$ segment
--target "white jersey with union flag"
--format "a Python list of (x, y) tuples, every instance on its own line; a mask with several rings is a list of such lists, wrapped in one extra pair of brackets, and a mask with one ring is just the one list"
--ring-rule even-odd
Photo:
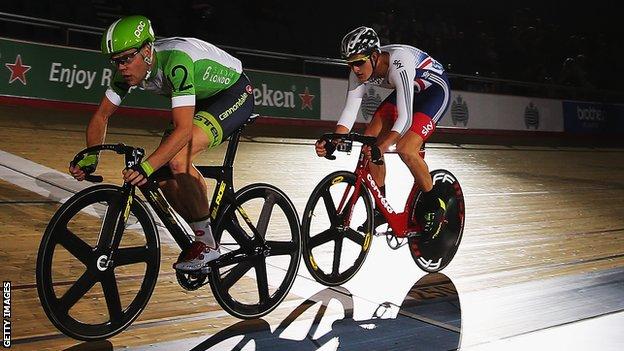
[(339, 124), (351, 129), (354, 123), (364, 95), (368, 86), (377, 86), (396, 90), (396, 103), (398, 115), (392, 130), (404, 135), (412, 124), (412, 108), (414, 97), (414, 91), (419, 92), (429, 87), (431, 83), (417, 75), (417, 71), (427, 71), (440, 76), (444, 71), (443, 66), (425, 52), (417, 48), (407, 45), (394, 44), (380, 47), (381, 52), (389, 53), (389, 63), (388, 71), (385, 77), (372, 78), (365, 82), (360, 83), (355, 74), (351, 72), (349, 78), (349, 84), (346, 103), (338, 121)]

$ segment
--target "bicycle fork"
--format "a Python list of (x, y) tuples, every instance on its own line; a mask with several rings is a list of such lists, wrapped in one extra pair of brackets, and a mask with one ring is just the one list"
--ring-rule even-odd
[[(337, 214), (339, 214), (346, 210), (347, 212), (343, 214), (342, 227), (343, 229), (349, 227), (353, 212), (354, 207), (358, 197), (361, 190), (361, 183), (357, 180), (360, 180), (356, 178), (356, 183), (354, 186), (347, 186), (344, 192), (338, 207), (337, 210)], [(350, 198), (348, 198), (349, 193), (352, 187), (355, 188)], [(348, 208), (346, 203), (348, 200)]]
[(113, 255), (117, 250), (119, 246), (130, 214), (134, 193), (134, 186), (125, 183), (122, 190), (119, 194), (119, 198), (113, 201), (109, 206), (105, 214), (97, 244), (96, 250), (99, 254), (97, 261), (97, 267), (99, 271), (103, 272), (113, 265)]
[[(271, 212), (274, 201), (270, 201), (272, 196), (268, 196), (267, 201), (261, 211), (257, 225), (253, 223), (248, 215), (241, 205), (237, 203), (235, 195), (232, 187), (222, 180), (217, 185), (218, 190), (215, 194), (212, 201), (210, 214), (212, 221), (212, 229), (216, 236), (222, 233), (215, 233), (216, 228), (220, 225), (222, 225), (221, 221), (231, 220), (232, 229), (229, 233), (240, 243), (248, 243), (247, 252), (255, 255), (262, 254), (268, 255), (265, 238), (263, 234), (266, 233)], [(250, 237), (246, 234), (244, 229), (240, 225), (236, 216), (235, 212), (238, 212), (254, 236)], [(215, 236), (215, 241), (220, 242), (221, 238)], [(227, 217), (226, 213), (231, 211), (232, 215)], [(229, 205), (222, 205), (224, 201)]]

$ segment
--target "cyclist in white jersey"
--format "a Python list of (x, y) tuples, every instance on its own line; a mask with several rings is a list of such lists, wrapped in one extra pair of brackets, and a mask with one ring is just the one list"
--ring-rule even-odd
[[(439, 230), (444, 207), (437, 198), (427, 196), (433, 185), (427, 164), (419, 154), (420, 148), (435, 130), (437, 124), (449, 106), (450, 92), (449, 84), (442, 65), (423, 51), (408, 45), (394, 45), (380, 46), (379, 38), (372, 28), (362, 26), (346, 34), (341, 42), (341, 53), (350, 68), (349, 84), (345, 106), (338, 121), (335, 133), (348, 133), (353, 126), (364, 95), (369, 85), (395, 89), (378, 107), (366, 129), (364, 134), (377, 137), (377, 144), (382, 154), (388, 151), (391, 146), (396, 144), (396, 150), (402, 160), (410, 170), (416, 183), (424, 193), (424, 210), (425, 230), (430, 236)], [(385, 197), (385, 165), (380, 166), (370, 163), (370, 171)], [(317, 155), (323, 158), (327, 153), (325, 141), (319, 140), (316, 144)], [(375, 210), (375, 228), (386, 221), (379, 211)], [(366, 155), (370, 158), (370, 150), (365, 150)]]
[[(248, 120), (253, 110), (253, 88), (243, 71), (241, 61), (211, 44), (194, 38), (171, 38), (156, 40), (150, 21), (145, 16), (127, 16), (113, 23), (103, 35), (101, 46), (102, 53), (108, 56), (117, 71), (97, 110), (92, 117), (86, 131), (87, 147), (104, 143), (108, 120), (128, 93), (137, 88), (171, 98), (172, 118), (160, 144), (141, 164), (123, 171), (123, 177), (126, 182), (141, 186), (156, 169), (167, 165), (171, 170), (175, 178), (161, 184), (161, 189), (174, 208), (190, 225), (195, 232), (195, 241), (173, 268), (184, 271), (196, 271), (221, 254), (212, 234), (206, 184), (203, 177), (192, 164), (193, 159), (204, 150), (218, 145)], [(98, 154), (86, 155), (76, 166), (70, 166), (69, 172), (79, 181), (95, 170), (98, 160)]]

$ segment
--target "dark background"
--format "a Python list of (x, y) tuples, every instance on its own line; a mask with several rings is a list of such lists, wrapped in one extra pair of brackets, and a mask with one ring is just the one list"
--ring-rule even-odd
[[(392, 43), (410, 44), (427, 52), (443, 64), (450, 73), (570, 86), (580, 88), (623, 91), (620, 82), (623, 78), (621, 13), (616, 11), (615, 1), (593, 1), (574, 4), (568, 1), (401, 1), (279, 1), (273, 0), (253, 1), (179, 0), (166, 3), (143, 0), (87, 0), (79, 2), (64, 0), (2, 1), (0, 11), (99, 27), (106, 27), (121, 15), (142, 14), (151, 18), (157, 36), (194, 36), (215, 44), (295, 54), (339, 58), (338, 48), (340, 40), (347, 31), (359, 25), (371, 26), (377, 30), (383, 44)], [(53, 42), (61, 39), (58, 33), (43, 31), (12, 24), (2, 24), (0, 35)], [(99, 48), (99, 43), (92, 36), (78, 43), (83, 47)]]

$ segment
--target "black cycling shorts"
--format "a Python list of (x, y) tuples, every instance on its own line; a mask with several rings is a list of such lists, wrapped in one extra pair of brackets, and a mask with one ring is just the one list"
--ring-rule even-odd
[[(249, 118), (253, 111), (253, 88), (247, 76), (243, 73), (235, 83), (227, 89), (207, 98), (199, 100), (196, 103), (193, 124), (203, 130), (207, 135), (209, 139), (208, 148), (214, 147), (219, 145), (244, 124)], [(164, 133), (164, 137), (170, 135), (173, 130), (173, 124), (171, 123)]]

